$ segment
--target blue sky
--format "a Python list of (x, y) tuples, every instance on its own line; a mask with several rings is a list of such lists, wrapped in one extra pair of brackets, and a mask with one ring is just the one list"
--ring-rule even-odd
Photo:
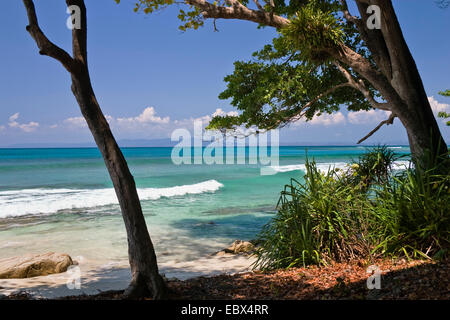
[[(252, 53), (271, 41), (276, 34), (274, 29), (257, 30), (255, 23), (223, 20), (217, 22), (218, 32), (213, 31), (212, 23), (208, 22), (198, 31), (179, 32), (176, 8), (152, 15), (137, 14), (132, 11), (134, 0), (123, 0), (119, 6), (112, 0), (86, 0), (88, 11), (89, 62), (94, 89), (103, 110), (110, 120), (113, 131), (118, 139), (150, 139), (167, 138), (175, 128), (187, 127), (193, 118), (203, 118), (206, 122), (213, 113), (234, 111), (228, 102), (219, 100), (217, 96), (225, 87), (224, 76), (233, 72), (233, 61), (249, 59)], [(0, 147), (14, 144), (47, 142), (68, 143), (93, 141), (80, 118), (80, 112), (70, 90), (70, 76), (55, 60), (39, 55), (34, 43), (25, 30), (27, 22), (22, 0), (2, 0), (0, 15), (2, 49), (0, 53)], [(414, 56), (425, 85), (427, 93), (436, 109), (450, 110), (450, 98), (441, 97), (436, 92), (450, 87), (450, 43), (448, 33), (450, 29), (450, 8), (440, 10), (432, 0), (395, 0), (394, 4), (407, 41)], [(318, 118), (311, 124), (295, 124), (281, 131), (282, 142), (294, 144), (353, 144), (386, 117), (381, 111), (368, 114), (349, 114), (343, 110), (336, 115)], [(71, 33), (66, 27), (65, 1), (35, 0), (41, 27), (52, 41), (70, 51)], [(396, 124), (381, 129), (367, 143), (407, 144), (405, 130), (396, 119)], [(450, 142), (450, 130), (439, 120), (444, 138)]]

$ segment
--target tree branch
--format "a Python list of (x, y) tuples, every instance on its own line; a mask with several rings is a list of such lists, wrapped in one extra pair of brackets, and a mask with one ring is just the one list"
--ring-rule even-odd
[(345, 19), (350, 22), (355, 24), (359, 22), (357, 21), (361, 21), (356, 16), (352, 16), (349, 11), (348, 7), (347, 2), (346, 0), (340, 0), (341, 6), (342, 4), (342, 8), (341, 10)]
[(371, 136), (377, 131), (384, 125), (391, 125), (396, 117), (393, 113), (391, 113), (388, 119), (385, 120), (381, 122), (371, 131), (364, 137), (357, 142), (357, 144), (360, 144)]
[(310, 107), (318, 101), (323, 97), (326, 96), (340, 88), (346, 87), (352, 85), (348, 82), (347, 82), (335, 86), (331, 88), (330, 88), (317, 96), (313, 99), (304, 105), (297, 113), (297, 114), (289, 118), (286, 122), (294, 122), (299, 120), (304, 114), (304, 110)]
[(354, 88), (361, 92), (371, 105), (373, 108), (377, 109), (386, 110), (390, 110), (389, 105), (390, 104), (384, 103), (380, 103), (376, 101), (361, 79), (357, 80), (355, 80), (348, 70), (341, 66), (338, 62), (334, 62), (333, 64), (338, 68), (348, 81), (349, 85)]
[(256, 5), (260, 11), (265, 11), (263, 7), (261, 5), (258, 0), (253, 0)]
[(30, 34), (35, 41), (39, 49), (39, 54), (48, 56), (57, 60), (72, 74), (75, 70), (75, 66), (74, 59), (64, 50), (57, 46), (48, 39), (42, 31), (39, 26), (35, 8), (33, 0), (23, 0), (24, 5), (26, 9), (29, 23), (26, 29)]
[[(388, 80), (385, 75), (375, 68), (371, 64), (368, 60), (350, 48), (344, 45), (340, 45), (338, 50), (331, 50), (330, 53), (335, 59), (352, 68), (357, 73), (371, 83), (376, 90), (380, 92), (389, 105), (385, 104), (386, 110), (392, 111), (401, 112), (407, 109), (405, 102)], [(383, 109), (381, 105), (378, 105), (379, 109)]]
[(250, 9), (243, 5), (238, 0), (226, 0), (231, 6), (227, 7), (215, 5), (204, 0), (185, 0), (187, 4), (193, 5), (202, 11), (203, 18), (226, 19), (237, 19), (251, 21), (261, 24), (277, 28), (281, 28), (287, 25), (290, 21), (286, 18), (263, 11)]
[(80, 9), (81, 29), (75, 29), (77, 28), (72, 29), (72, 42), (73, 58), (81, 62), (87, 67), (87, 21), (86, 8), (84, 0), (65, 0), (68, 7), (72, 6), (76, 6)]
[[(373, 65), (365, 58), (344, 44), (340, 44), (338, 47), (326, 49), (330, 56), (336, 60), (350, 67), (357, 73), (371, 83), (383, 96), (390, 104), (377, 104), (379, 109), (385, 108), (392, 111), (391, 108), (398, 108), (406, 105), (388, 80), (389, 78), (380, 71), (379, 67)], [(251, 21), (264, 25), (278, 28), (282, 28), (289, 24), (290, 20), (280, 16), (258, 10), (253, 10), (246, 7), (236, 0), (226, 0), (232, 6), (218, 6), (203, 0), (184, 0), (187, 4), (192, 5), (202, 11), (204, 18), (223, 19), (235, 19)], [(356, 3), (367, 3), (367, 1), (358, 1)]]

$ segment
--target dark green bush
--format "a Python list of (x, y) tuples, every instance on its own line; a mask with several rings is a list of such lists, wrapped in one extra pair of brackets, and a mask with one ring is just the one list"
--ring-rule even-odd
[(342, 261), (370, 253), (371, 241), (366, 235), (371, 223), (369, 204), (364, 193), (359, 192), (359, 187), (344, 182), (345, 178), (342, 173), (336, 170), (330, 170), (326, 173), (318, 171), (315, 162), (306, 162), (306, 168), (305, 183), (301, 183), (291, 178), (291, 184), (287, 185), (281, 195), (278, 205), (278, 213), (274, 219), (264, 227), (259, 236), (258, 240), (261, 246), (258, 252), (258, 259), (255, 266), (265, 269), (282, 268), (302, 265), (326, 263), (331, 260)]
[(448, 255), (450, 244), (450, 179), (448, 175), (436, 174), (436, 170), (426, 171), (410, 168), (400, 173), (392, 171), (393, 163), (398, 157), (386, 147), (377, 147), (361, 157), (345, 170), (331, 169), (324, 173), (318, 170), (315, 162), (306, 161), (306, 173), (302, 184), (293, 178), (281, 193), (276, 216), (263, 229), (257, 238), (260, 246), (257, 252), (258, 258), (254, 266), (264, 269), (286, 268), (296, 266), (314, 264), (324, 264), (330, 261), (344, 261), (356, 258), (378, 257), (384, 255), (404, 255), (408, 257), (417, 257), (438, 258)]
[(388, 212), (394, 219), (387, 221), (389, 231), (385, 238), (374, 251), (381, 250), (382, 253), (395, 254), (403, 253), (408, 257), (412, 256), (416, 257), (439, 258), (447, 255), (450, 245), (450, 175), (441, 175), (419, 170), (406, 170), (403, 176), (395, 178), (395, 182), (385, 186), (377, 192), (377, 206), (373, 209), (382, 212)]

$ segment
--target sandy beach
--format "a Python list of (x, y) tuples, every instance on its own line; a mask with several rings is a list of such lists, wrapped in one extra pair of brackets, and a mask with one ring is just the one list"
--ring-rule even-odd
[[(57, 298), (66, 296), (87, 295), (97, 294), (105, 291), (116, 290), (122, 290), (126, 288), (131, 280), (131, 276), (129, 267), (125, 262), (113, 265), (110, 264), (99, 267), (93, 263), (81, 257), (76, 257), (81, 276), (80, 281), (80, 288), (69, 288), (73, 271), (57, 274), (21, 279), (0, 279), (0, 294), (7, 295), (19, 292), (26, 292), (35, 298)], [(160, 272), (168, 279), (174, 279), (185, 280), (201, 276), (207, 277), (226, 274), (236, 274), (250, 271), (254, 258), (250, 256), (242, 255), (225, 254), (220, 256), (206, 256), (195, 260), (173, 264), (169, 262), (160, 263)]]

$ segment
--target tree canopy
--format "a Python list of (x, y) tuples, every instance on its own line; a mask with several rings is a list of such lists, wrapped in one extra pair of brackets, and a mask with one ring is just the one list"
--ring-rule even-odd
[[(279, 28), (279, 36), (261, 50), (254, 53), (250, 61), (236, 61), (234, 73), (226, 77), (227, 89), (219, 95), (219, 99), (231, 99), (231, 104), (241, 111), (238, 116), (215, 116), (207, 128), (212, 129), (232, 129), (243, 125), (248, 128), (252, 127), (269, 130), (303, 118), (310, 120), (316, 115), (337, 111), (341, 105), (347, 105), (349, 110), (355, 111), (373, 109), (372, 103), (380, 94), (370, 83), (339, 63), (329, 54), (329, 50), (339, 50), (340, 45), (345, 45), (369, 61), (373, 62), (373, 58), (361, 38), (355, 25), (343, 19), (342, 2), (317, 0), (309, 1), (291, 1), (276, 0), (266, 1), (262, 6), (258, 1), (254, 1), (254, 7), (258, 12), (290, 20)], [(175, 4), (185, 4), (188, 8), (180, 8), (178, 17), (181, 21), (180, 30), (195, 29), (203, 25), (209, 14), (201, 8), (212, 7), (225, 12), (227, 8), (237, 8), (244, 10), (251, 7), (248, 0), (238, 1), (218, 1), (212, 2), (187, 0), (181, 3), (173, 0), (139, 0), (136, 4), (135, 11), (141, 10), (145, 13), (150, 13)], [(266, 26), (267, 22), (263, 20), (258, 22), (261, 27)], [(367, 94), (362, 94), (361, 89)]]
[(272, 42), (253, 54), (250, 60), (236, 62), (234, 73), (226, 77), (227, 89), (218, 96), (222, 99), (231, 99), (231, 104), (240, 111), (238, 115), (215, 116), (207, 128), (222, 130), (242, 127), (266, 130), (284, 126), (301, 118), (309, 120), (318, 115), (335, 112), (344, 105), (351, 111), (375, 109), (389, 111), (389, 116), (357, 143), (362, 142), (384, 125), (392, 124), (395, 118), (399, 118), (406, 129), (414, 158), (423, 156), (426, 149), (435, 149), (432, 154), (443, 154), (447, 152), (444, 141), (432, 112), (419, 72), (404, 38), (391, 0), (355, 0), (358, 16), (351, 13), (345, 0), (177, 0), (136, 0), (135, 11), (148, 14), (173, 6), (179, 6), (180, 30), (197, 29), (204, 25), (205, 19), (213, 19), (215, 28), (217, 19), (237, 19), (257, 23), (259, 28), (271, 27), (277, 29), (278, 35)]

